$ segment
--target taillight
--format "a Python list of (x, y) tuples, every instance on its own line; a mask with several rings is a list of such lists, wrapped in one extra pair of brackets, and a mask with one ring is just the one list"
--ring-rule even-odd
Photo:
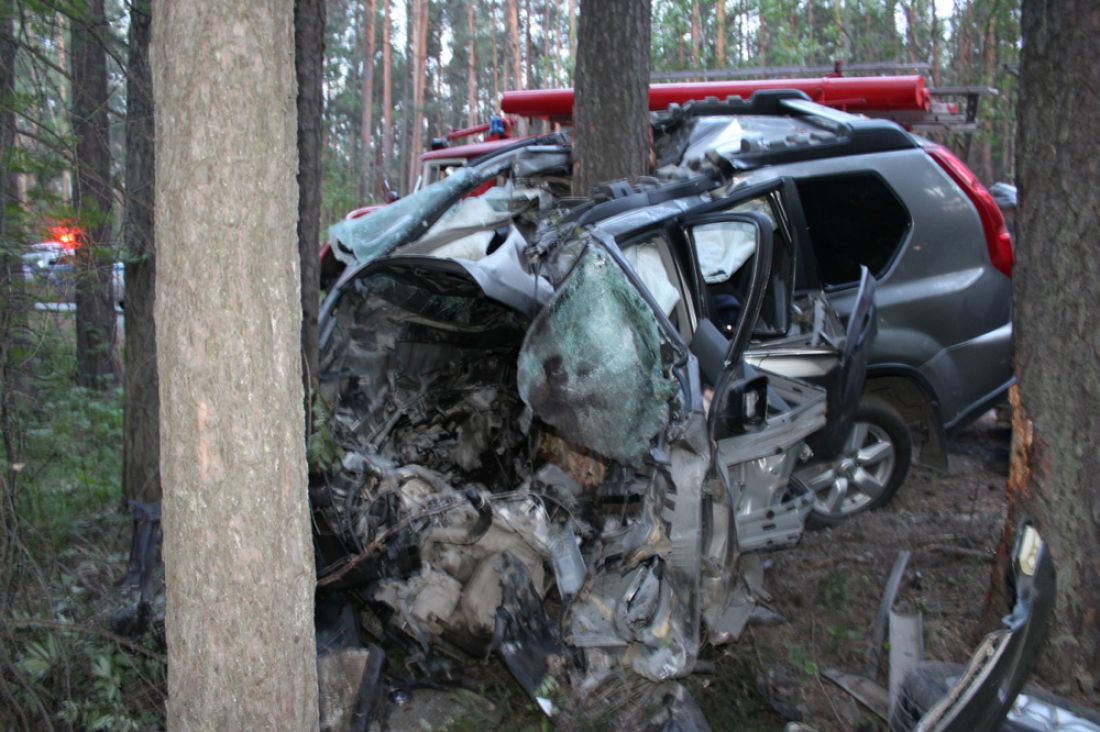
[(1006, 227), (1003, 215), (990, 193), (967, 166), (945, 147), (938, 145), (931, 145), (925, 148), (928, 153), (964, 192), (974, 205), (979, 215), (986, 240), (991, 262), (995, 268), (1010, 278), (1014, 259), (1012, 239)]

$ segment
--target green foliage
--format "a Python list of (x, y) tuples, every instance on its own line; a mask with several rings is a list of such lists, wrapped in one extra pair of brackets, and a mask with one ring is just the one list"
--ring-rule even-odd
[(76, 386), (71, 377), (76, 352), (70, 338), (54, 330), (45, 330), (38, 334), (26, 355), (33, 399), (21, 406), (19, 421), (22, 425), (24, 447), (17, 503), (18, 516), (27, 529), (26, 538), (44, 547), (64, 548), (70, 537), (79, 533), (88, 516), (109, 507), (117, 506), (121, 500), (123, 397), (121, 389), (100, 392)]
[(343, 451), (332, 432), (331, 425), (325, 405), (315, 396), (312, 407), (312, 414), (313, 430), (309, 437), (307, 448), (307, 461), (310, 466), (322, 470), (326, 470), (339, 466), (343, 456)]
[(90, 673), (90, 686), (87, 696), (80, 699), (68, 699), (64, 701), (58, 715), (61, 720), (76, 727), (92, 730), (136, 730), (147, 729), (155, 720), (155, 715), (147, 711), (135, 713), (126, 702), (124, 694), (137, 681), (145, 677), (163, 675), (162, 664), (154, 659), (137, 660), (109, 646), (97, 643), (86, 646), (84, 651)]
[[(88, 730), (143, 730), (156, 725), (159, 715), (158, 708), (145, 705), (142, 698), (150, 689), (163, 688), (165, 681), (165, 667), (162, 660), (153, 655), (131, 655), (108, 643), (86, 634), (42, 631), (30, 636), (17, 647), (15, 664), (32, 688), (16, 690), (21, 703), (31, 702), (30, 691), (40, 698), (47, 698), (69, 684), (66, 697), (58, 702), (54, 717), (72, 728)], [(146, 637), (145, 646), (151, 645), (151, 638)]]

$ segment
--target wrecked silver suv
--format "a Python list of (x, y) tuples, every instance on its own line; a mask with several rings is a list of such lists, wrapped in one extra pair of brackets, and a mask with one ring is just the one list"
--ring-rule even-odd
[[(838, 452), (851, 427), (874, 331), (873, 280), (865, 269), (857, 305), (845, 330), (819, 289), (796, 290), (796, 274), (813, 252), (799, 251), (784, 193), (790, 179), (745, 188), (719, 164), (669, 170), (666, 180), (606, 186), (596, 200), (566, 200), (569, 151), (552, 136), (469, 167), (369, 217), (333, 228), (350, 265), (322, 309), (320, 398), (328, 413), (327, 432), (338, 456), (311, 484), (321, 590), (345, 590), (372, 610), (379, 626), (397, 630), (422, 657), (478, 658), (494, 650), (546, 714), (585, 717), (588, 702), (608, 683), (668, 684), (666, 717), (692, 717), (697, 710), (673, 680), (693, 672), (702, 642), (725, 643), (741, 635), (763, 590), (761, 552), (797, 543), (815, 497), (793, 474), (798, 463)], [(651, 720), (654, 710), (623, 709), (620, 725)], [(781, 376), (799, 358), (805, 378)], [(485, 196), (465, 197), (489, 182)]]

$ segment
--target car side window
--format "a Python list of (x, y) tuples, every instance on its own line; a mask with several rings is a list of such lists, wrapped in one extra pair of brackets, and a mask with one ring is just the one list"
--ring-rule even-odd
[[(756, 252), (756, 237), (751, 228), (737, 222), (719, 222), (693, 229), (691, 237), (705, 289), (708, 317), (728, 339), (734, 334), (750, 285), (750, 263)], [(758, 320), (753, 326), (754, 334), (768, 336), (783, 335), (787, 330), (788, 281), (793, 263), (788, 244), (776, 222), (776, 213), (767, 195), (737, 203), (728, 213), (749, 213), (760, 214), (771, 223), (775, 243), (770, 270), (773, 281), (767, 289)]]
[(622, 247), (624, 257), (634, 270), (672, 324), (683, 337), (689, 338), (694, 326), (693, 319), (689, 313), (688, 290), (678, 269), (667, 240), (662, 235), (654, 234), (641, 239), (626, 243)]
[(858, 173), (805, 179), (796, 182), (822, 281), (828, 286), (856, 285), (860, 278), (860, 266), (866, 266), (875, 277), (880, 277), (888, 267), (905, 238), (911, 222), (908, 212), (891, 189), (879, 176), (869, 173)]

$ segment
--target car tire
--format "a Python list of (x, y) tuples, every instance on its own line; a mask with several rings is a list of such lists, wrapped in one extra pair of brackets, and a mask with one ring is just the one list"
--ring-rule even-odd
[[(852, 434), (843, 454), (835, 460), (822, 464), (811, 461), (796, 471), (802, 482), (818, 495), (807, 521), (809, 528), (818, 529), (836, 525), (853, 515), (884, 506), (891, 500), (905, 479), (911, 462), (912, 440), (908, 426), (893, 406), (880, 398), (865, 395), (862, 399), (854, 421)], [(873, 490), (858, 490), (859, 484), (874, 486)]]

